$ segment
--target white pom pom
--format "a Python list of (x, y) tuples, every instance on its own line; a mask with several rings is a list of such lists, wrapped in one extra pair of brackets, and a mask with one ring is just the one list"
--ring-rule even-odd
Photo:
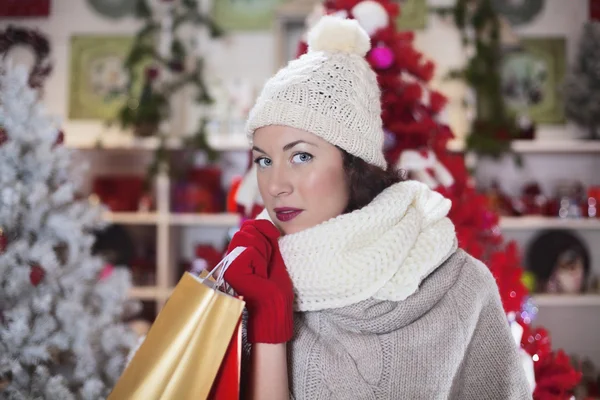
[(389, 15), (383, 6), (378, 2), (370, 0), (365, 0), (355, 5), (351, 11), (354, 17), (369, 35), (373, 35), (379, 29), (387, 27), (389, 23)]
[(359, 24), (356, 20), (348, 19), (342, 19), (338, 17), (330, 16), (325, 16), (308, 32), (308, 51), (314, 51), (337, 52), (353, 53), (364, 57), (371, 47), (369, 36)]

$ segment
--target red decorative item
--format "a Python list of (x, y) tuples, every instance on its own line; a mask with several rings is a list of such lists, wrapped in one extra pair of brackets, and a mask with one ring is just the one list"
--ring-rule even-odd
[(174, 212), (215, 213), (223, 211), (225, 204), (225, 195), (221, 186), (221, 170), (215, 167), (192, 168), (186, 175), (186, 180), (176, 185), (173, 191), (173, 199), (172, 203)]
[(573, 388), (578, 384), (582, 377), (582, 373), (577, 371), (571, 366), (569, 358), (561, 349), (555, 353), (551, 353), (534, 362), (534, 367), (536, 379), (536, 387), (532, 397), (537, 400), (568, 400), (573, 398)]
[(154, 66), (146, 68), (145, 73), (146, 73), (146, 77), (148, 80), (153, 81), (159, 76), (159, 70), (157, 67)]
[(4, 252), (7, 246), (7, 240), (6, 236), (1, 228), (0, 229), (0, 253)]
[(394, 55), (392, 51), (388, 47), (384, 46), (377, 46), (371, 50), (367, 56), (368, 60), (373, 67), (378, 70), (384, 70), (388, 68), (393, 64), (394, 60)]
[(30, 273), (30, 281), (33, 286), (38, 286), (38, 285), (43, 279), (45, 275), (45, 272), (43, 268), (37, 264), (35, 264), (31, 266)]
[(238, 212), (238, 206), (236, 202), (236, 198), (237, 192), (242, 181), (242, 177), (235, 177), (232, 181), (229, 192), (227, 196), (226, 207), (226, 211), (230, 213), (234, 213)]
[(98, 196), (101, 202), (107, 206), (112, 212), (130, 212), (137, 211), (140, 199), (143, 192), (143, 178), (138, 176), (131, 176), (124, 175), (120, 176), (107, 176), (94, 178), (92, 186), (92, 192)]
[(220, 262), (224, 255), (213, 247), (209, 245), (198, 245), (195, 250), (195, 254), (196, 258), (204, 260), (206, 263), (206, 269), (211, 270)]
[(0, 129), (0, 146), (4, 144), (7, 140), (8, 142), (8, 136), (5, 130), (1, 128)]
[(541, 327), (534, 329), (520, 321), (518, 322), (523, 326), (524, 330), (521, 341), (521, 345), (532, 357), (536, 355), (537, 359), (550, 355), (552, 351), (551, 340), (546, 329)]
[(111, 276), (114, 271), (114, 266), (110, 264), (106, 264), (105, 266), (100, 273), (98, 279), (101, 281), (106, 279)]
[(600, 21), (600, 0), (589, 0), (589, 15), (591, 20), (596, 20)]
[(521, 280), (523, 269), (519, 260), (517, 247), (515, 242), (511, 241), (503, 251), (493, 253), (488, 264), (488, 265), (498, 284), (500, 294), (505, 311), (518, 313), (521, 310), (527, 290)]
[(50, 12), (50, 0), (0, 0), (0, 17), (47, 17)]
[(63, 144), (64, 142), (64, 132), (61, 130), (60, 130), (57, 135), (56, 141), (55, 142), (55, 146), (58, 146)]

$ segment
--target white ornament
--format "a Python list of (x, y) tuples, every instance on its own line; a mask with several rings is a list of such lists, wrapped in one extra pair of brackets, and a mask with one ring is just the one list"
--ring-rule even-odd
[(535, 389), (536, 385), (534, 367), (534, 363), (531, 356), (521, 347), (521, 342), (524, 329), (520, 324), (515, 321), (515, 314), (516, 313), (512, 312), (507, 314), (510, 325), (511, 332), (514, 340), (519, 350), (519, 355), (522, 365), (524, 369), (527, 380), (531, 394)]
[(447, 169), (437, 158), (433, 152), (429, 150), (424, 154), (415, 150), (405, 150), (400, 156), (397, 167), (413, 174), (413, 178), (421, 182), (434, 189), (440, 186), (445, 187), (453, 186), (454, 180), (451, 174)]
[(354, 17), (369, 35), (373, 35), (377, 30), (387, 27), (389, 23), (389, 15), (383, 6), (378, 2), (370, 0), (365, 0), (355, 5), (351, 11)]

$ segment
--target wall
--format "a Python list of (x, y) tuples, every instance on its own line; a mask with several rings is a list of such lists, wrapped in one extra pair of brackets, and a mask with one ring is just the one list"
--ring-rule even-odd
[[(85, 0), (53, 0), (50, 18), (18, 20), (0, 19), (0, 29), (11, 23), (37, 28), (49, 36), (51, 42), (55, 71), (48, 81), (45, 100), (51, 112), (63, 117), (67, 116), (68, 94), (69, 58), (70, 54), (69, 43), (70, 37), (75, 34), (134, 34), (140, 23), (131, 17), (114, 20), (103, 17), (90, 8)], [(226, 79), (241, 77), (247, 79), (258, 89), (275, 70), (275, 41), (271, 30), (255, 32), (230, 32), (226, 38), (210, 44), (207, 53), (209, 66)], [(429, 58), (433, 59), (438, 66), (432, 86), (440, 89), (451, 98), (448, 115), (449, 120), (457, 135), (462, 137), (468, 125), (459, 103), (465, 91), (463, 85), (455, 82), (445, 83), (440, 79), (449, 69), (460, 66), (464, 61), (464, 55), (460, 45), (460, 38), (451, 21), (430, 14), (426, 30), (417, 33), (415, 44)], [(517, 30), (522, 36), (555, 35), (566, 36), (568, 41), (568, 58), (573, 59), (581, 25), (587, 18), (587, 1), (546, 0), (546, 7), (534, 22)], [(65, 121), (65, 130), (67, 134), (67, 142), (76, 143), (78, 138), (92, 136), (107, 131), (103, 125), (93, 121)], [(550, 137), (565, 135), (563, 128), (544, 127), (542, 135)], [(430, 5), (443, 5), (453, 2), (446, 0), (429, 0)]]
[[(0, 20), (0, 30), (13, 22), (23, 26), (36, 27), (49, 36), (52, 45), (55, 70), (46, 85), (45, 101), (50, 111), (64, 118), (67, 113), (68, 98), (69, 54), (69, 40), (71, 35), (87, 33), (102, 34), (133, 34), (140, 24), (131, 17), (116, 21), (103, 18), (88, 7), (85, 0), (53, 0), (50, 18), (21, 21)], [(210, 66), (225, 78), (243, 77), (250, 80), (257, 88), (275, 71), (275, 41), (271, 31), (232, 33), (225, 39), (211, 44), (208, 50)], [(443, 82), (441, 78), (448, 69), (460, 66), (465, 60), (458, 33), (451, 22), (430, 14), (427, 29), (417, 33), (416, 46), (437, 63), (436, 77), (432, 85), (447, 94), (451, 100), (447, 117), (459, 138), (465, 134), (467, 122), (460, 103), (465, 91), (464, 86), (455, 82)], [(506, 160), (499, 163), (481, 163), (477, 179), (484, 185), (495, 177), (501, 178), (504, 186), (513, 194), (518, 192), (523, 176), (541, 181), (545, 189), (550, 190), (551, 178), (577, 176), (598, 184), (598, 160), (589, 156), (577, 163), (571, 163), (571, 159), (558, 159), (552, 156), (536, 156), (527, 160), (525, 169), (517, 170)], [(568, 45), (567, 54), (569, 61), (574, 59), (581, 26), (587, 19), (587, 0), (546, 0), (546, 7), (532, 24), (517, 29), (517, 33), (525, 37), (542, 36), (566, 36)], [(100, 122), (65, 121), (64, 125), (67, 136), (67, 143), (75, 143), (79, 139), (97, 135), (105, 130)], [(221, 245), (222, 232), (211, 231), (203, 233), (197, 230), (181, 237), (181, 249), (184, 256), (189, 257), (196, 242), (212, 239), (216, 245)], [(570, 126), (541, 126), (537, 135), (542, 139), (546, 139), (581, 136), (577, 129)], [(142, 161), (121, 155), (109, 162), (96, 160), (94, 168), (125, 167), (141, 170)], [(548, 326), (557, 330), (557, 345), (570, 346), (568, 338), (572, 331), (553, 324), (548, 310), (542, 310), (540, 315)], [(444, 0), (428, 0), (431, 5), (442, 5), (453, 2)], [(88, 153), (83, 153), (82, 158), (94, 160)], [(584, 351), (576, 345), (569, 350)], [(528, 236), (519, 238), (521, 242), (527, 242)], [(562, 325), (572, 327), (576, 322)]]

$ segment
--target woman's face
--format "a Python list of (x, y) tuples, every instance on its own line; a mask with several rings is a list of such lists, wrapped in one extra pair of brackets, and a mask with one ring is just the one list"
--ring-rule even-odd
[(266, 208), (270, 217), (283, 234), (292, 234), (319, 224), (342, 213), (348, 204), (349, 194), (343, 166), (343, 155), (339, 149), (314, 134), (298, 129), (285, 126), (271, 125), (257, 129), (254, 134), (253, 158), (257, 166), (258, 186)]

